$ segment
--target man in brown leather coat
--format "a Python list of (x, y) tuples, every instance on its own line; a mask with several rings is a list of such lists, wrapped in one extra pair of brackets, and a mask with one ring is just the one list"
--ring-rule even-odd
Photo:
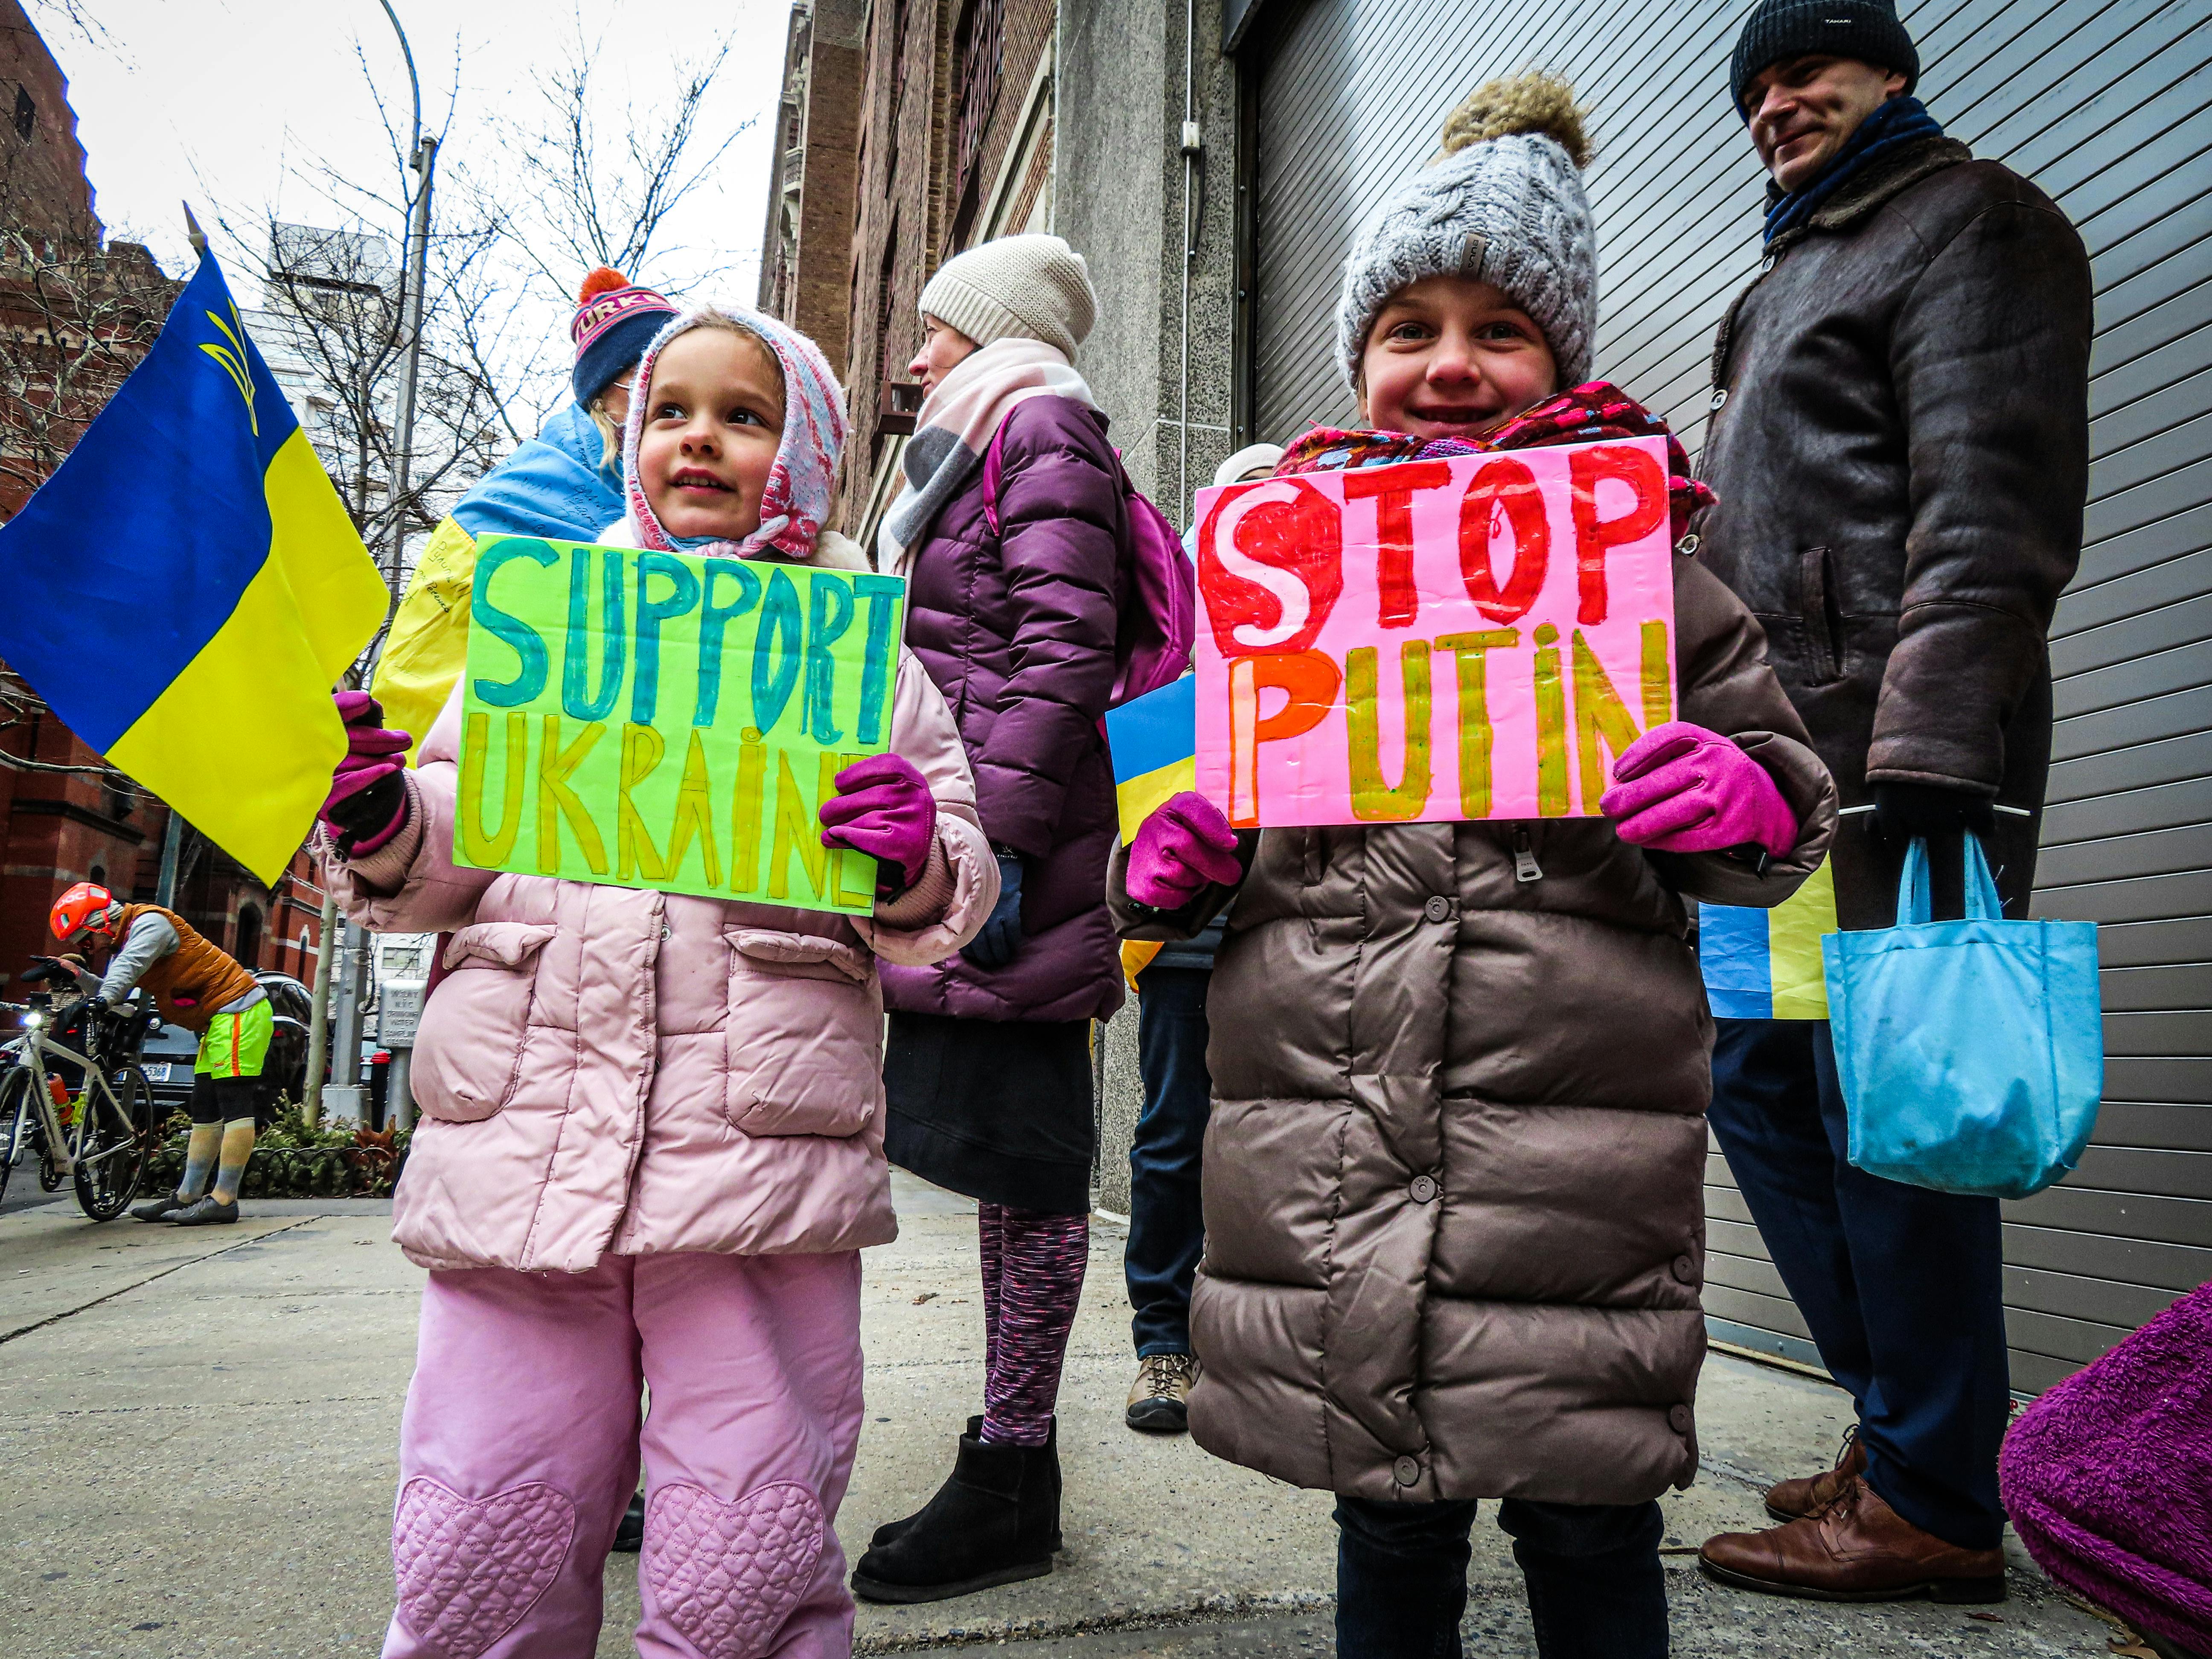
[[(1840, 790), (1844, 816), (1825, 885), (1800, 899), (1833, 908), (1799, 932), (1891, 926), (1902, 855), (1911, 837), (1929, 839), (1940, 916), (1958, 890), (1962, 831), (1979, 835), (2011, 916), (2026, 914), (2052, 736), (2047, 627), (2079, 556), (2086, 487), (2091, 280), (2081, 238), (2034, 185), (1948, 137), (1916, 98), (1917, 52), (1887, 0), (1764, 0), (1749, 13), (1732, 63), (1731, 89), (1771, 181), (1761, 276), (1735, 301), (1718, 333), (1704, 476), (1717, 492), (1698, 553), (1765, 625), (1772, 664)], [(1994, 1601), (2003, 1595), (1996, 1455), (2009, 1407), (1996, 1200), (1941, 1194), (1870, 1176), (1847, 1164), (1847, 1127), (1817, 971), (1785, 988), (1778, 951), (1767, 994), (1722, 967), (1734, 919), (1711, 906), (1703, 921), (1708, 983), (1718, 1025), (1711, 1122), (1765, 1243), (1832, 1374), (1855, 1395), (1860, 1425), (1834, 1471), (1770, 1492), (1776, 1528), (1709, 1540), (1701, 1561), (1714, 1577), (1781, 1594)]]

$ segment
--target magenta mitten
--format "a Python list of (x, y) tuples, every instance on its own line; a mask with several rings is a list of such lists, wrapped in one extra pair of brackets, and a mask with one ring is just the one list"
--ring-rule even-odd
[(330, 828), (341, 854), (350, 858), (374, 851), (395, 836), (406, 822), (407, 798), (403, 780), (404, 756), (412, 741), (410, 733), (383, 728), (381, 706), (368, 693), (349, 690), (334, 695), (334, 702), (348, 732), (349, 749), (334, 770), (331, 787), (319, 816)]
[(1142, 823), (1132, 844), (1125, 878), (1126, 892), (1137, 902), (1156, 909), (1171, 911), (1184, 908), (1206, 884), (1234, 884), (1243, 873), (1236, 853), (1236, 836), (1223, 813), (1194, 791), (1174, 795)]
[(1777, 857), (1788, 853), (1797, 841), (1797, 819), (1769, 774), (1729, 738), (1692, 724), (1677, 721), (1654, 727), (1620, 756), (1613, 769), (1614, 783), (1599, 803), (1622, 840), (1650, 850), (1681, 854), (1717, 851), (1754, 843)]
[(835, 794), (822, 801), (817, 811), (824, 846), (848, 848), (877, 858), (882, 867), (878, 885), (878, 897), (895, 897), (921, 880), (936, 831), (936, 805), (927, 781), (910, 763), (893, 753), (866, 758), (836, 775)]

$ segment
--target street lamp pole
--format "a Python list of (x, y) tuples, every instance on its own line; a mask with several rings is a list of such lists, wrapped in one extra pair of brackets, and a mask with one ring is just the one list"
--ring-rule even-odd
[[(408, 164), (415, 177), (409, 216), (401, 292), (399, 376), (395, 399), (393, 446), (386, 501), (388, 521), (384, 561), (390, 594), (386, 619), (395, 613), (401, 589), (422, 343), (436, 139), (423, 133), (419, 77), (404, 30), (390, 0), (379, 0), (399, 43), (410, 78), (411, 108), (410, 146)], [(319, 982), (328, 971), (336, 974), (332, 1080), (340, 1088), (355, 1089), (360, 1054), (363, 969), (368, 957), (364, 933), (349, 921), (332, 928), (326, 919)], [(320, 1080), (317, 1075), (308, 1080), (316, 1107), (310, 1117), (319, 1120)], [(315, 1009), (320, 1026), (325, 1005), (319, 995)], [(353, 1099), (359, 1113), (357, 1091), (341, 1099)], [(326, 900), (326, 918), (335, 909)]]
[(412, 104), (412, 127), (409, 166), (416, 177), (410, 209), (403, 281), (401, 325), (403, 346), (395, 410), (394, 450), (390, 494), (391, 520), (388, 549), (389, 573), (396, 599), (405, 536), (404, 506), (409, 489), (420, 363), (436, 139), (422, 133), (419, 82), (407, 38), (390, 0), (379, 0), (399, 40), (410, 77)]

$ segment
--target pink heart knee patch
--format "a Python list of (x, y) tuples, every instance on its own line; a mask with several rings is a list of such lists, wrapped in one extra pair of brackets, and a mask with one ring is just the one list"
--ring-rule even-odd
[(419, 1638), (454, 1659), (477, 1659), (516, 1625), (556, 1578), (574, 1534), (574, 1509), (568, 1498), (549, 1485), (528, 1482), (483, 1499), (471, 1499), (432, 1480), (419, 1477), (403, 1486), (394, 1518), (393, 1550), (401, 1614)]
[(710, 1659), (752, 1659), (766, 1650), (808, 1587), (825, 1543), (823, 1511), (811, 1490), (794, 1482), (776, 1482), (762, 1486), (733, 1502), (725, 1502), (694, 1484), (671, 1484), (657, 1491), (647, 1510), (644, 1569), (661, 1611), (690, 1644)]

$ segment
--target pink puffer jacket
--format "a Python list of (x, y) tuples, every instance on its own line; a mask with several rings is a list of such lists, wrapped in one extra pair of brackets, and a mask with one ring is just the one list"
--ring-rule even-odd
[(318, 847), (343, 913), (372, 932), (445, 932), (447, 972), (424, 1007), (411, 1070), (422, 1115), (395, 1202), (394, 1239), (418, 1266), (586, 1271), (608, 1252), (824, 1253), (885, 1243), (896, 1236), (883, 1152), (882, 1002), (875, 959), (923, 966), (953, 953), (980, 928), (998, 897), (998, 869), (976, 817), (972, 780), (956, 726), (927, 673), (902, 653), (895, 692), (891, 746), (927, 778), (939, 806), (937, 846), (917, 887), (868, 919), (457, 867), (451, 860), (460, 708), (458, 689), (422, 745), (409, 827), (379, 852), (350, 864)]

